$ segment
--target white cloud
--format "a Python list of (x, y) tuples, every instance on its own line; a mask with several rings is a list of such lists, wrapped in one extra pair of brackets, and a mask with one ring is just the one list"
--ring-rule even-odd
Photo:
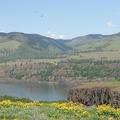
[(53, 38), (57, 38), (57, 35), (55, 33), (51, 33), (50, 37)]
[(0, 32), (6, 32), (4, 30), (0, 30)]
[(56, 40), (57, 36), (55, 33), (56, 32), (49, 31), (47, 32), (48, 36), (48, 37), (55, 38)]
[(65, 38), (65, 36), (63, 35), (59, 35), (60, 40), (61, 39)]
[(47, 34), (49, 34), (54, 33), (52, 31), (48, 31)]
[(63, 35), (57, 35), (55, 32), (49, 31), (47, 32), (47, 36), (55, 39), (62, 39), (66, 37)]
[(115, 25), (110, 21), (111, 22), (107, 22), (107, 26), (110, 27), (116, 27), (116, 25)]

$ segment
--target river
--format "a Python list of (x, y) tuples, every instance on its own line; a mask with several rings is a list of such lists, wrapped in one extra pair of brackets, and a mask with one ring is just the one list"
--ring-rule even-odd
[(31, 83), (33, 84), (27, 83), (0, 83), (0, 96), (4, 96), (5, 95), (17, 97), (22, 98), (28, 98), (34, 101), (54, 101), (63, 100), (67, 100), (69, 87), (56, 85), (50, 84), (35, 84)]

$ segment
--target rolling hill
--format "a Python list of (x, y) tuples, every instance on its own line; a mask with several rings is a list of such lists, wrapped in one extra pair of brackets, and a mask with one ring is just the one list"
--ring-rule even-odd
[(71, 46), (73, 48), (70, 52), (69, 50), (69, 58), (76, 59), (88, 59), (101, 60), (105, 59), (103, 60), (120, 60), (120, 31), (119, 33), (110, 35), (104, 35), (96, 34), (92, 34), (80, 37), (74, 38), (70, 41), (67, 42), (66, 45)]
[(119, 43), (120, 39), (120, 31), (119, 33), (111, 35), (107, 35), (95, 34), (90, 34), (85, 36), (74, 38), (70, 41), (66, 43), (66, 45), (71, 46), (73, 48), (80, 48), (80, 46), (87, 45), (91, 47), (93, 46), (91, 45), (96, 46), (97, 44), (98, 48), (100, 46), (104, 46), (102, 47), (106, 46), (104, 47), (109, 46), (110, 46), (111, 43), (111, 45), (116, 43), (117, 40)]
[[(55, 57), (55, 55), (63, 53), (65, 53), (68, 51), (72, 51), (78, 52), (78, 56), (80, 56), (81, 53), (90, 53), (89, 55), (85, 54), (85, 59), (91, 57), (94, 57), (99, 54), (97, 53), (103, 52), (100, 54), (104, 55), (100, 57), (108, 57), (106, 56), (110, 54), (110, 59), (112, 57), (111, 55), (115, 54), (116, 52), (117, 57), (120, 53), (120, 33), (115, 34), (111, 35), (92, 34), (91, 34), (84, 36), (74, 38), (69, 40), (65, 40), (59, 39), (58, 40), (47, 37), (41, 35), (35, 34), (29, 34), (17, 32), (12, 32), (10, 33), (0, 33), (0, 61), (6, 61), (20, 59), (32, 59), (37, 58), (35, 59), (42, 58)], [(89, 56), (89, 57), (86, 57), (86, 55)], [(117, 59), (119, 59), (118, 56)]]
[(13, 33), (0, 33), (0, 59), (5, 61), (10, 60), (18, 59), (22, 59), (43, 58), (50, 57), (56, 54), (62, 53), (66, 52), (66, 51), (71, 49), (71, 48), (65, 45), (62, 41), (63, 40), (57, 40), (47, 37), (42, 36), (37, 34), (28, 34), (16, 32), (11, 32)]

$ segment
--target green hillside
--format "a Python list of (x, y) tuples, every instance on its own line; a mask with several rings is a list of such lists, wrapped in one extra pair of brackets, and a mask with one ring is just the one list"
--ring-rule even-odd
[(97, 60), (100, 59), (108, 59), (108, 60), (112, 59), (112, 60), (116, 59), (120, 59), (119, 55), (120, 53), (120, 33), (109, 35), (92, 34), (75, 38), (70, 40), (64, 40), (58, 39), (58, 40), (43, 36), (36, 34), (29, 34), (16, 32), (12, 32), (10, 33), (0, 33), (0, 61), (8, 61), (22, 59), (32, 59), (51, 58), (57, 58), (76, 59), (89, 59), (93, 58)]
[(31, 47), (26, 44), (22, 44), (18, 47), (19, 48), (15, 50), (17, 51), (12, 51), (11, 54), (5, 56), (0, 58), (1, 61), (8, 61), (20, 59), (31, 59), (35, 58), (33, 59), (43, 58), (50, 57), (55, 54), (56, 54), (57, 50), (58, 49), (54, 50), (53, 48), (49, 48), (52, 49), (50, 51), (45, 49), (41, 48), (41, 50), (38, 50)]
[(53, 57), (57, 54), (60, 54), (66, 52), (66, 51), (71, 49), (71, 48), (65, 45), (64, 42), (60, 42), (60, 40), (57, 40), (43, 36), (36, 34), (28, 34), (16, 32), (11, 32), (13, 33), (0, 33), (0, 61), (7, 61), (21, 59), (29, 59), (44, 58)]
[(116, 40), (108, 41), (102, 41), (89, 44), (87, 44), (80, 46), (74, 49), (76, 49), (82, 51), (120, 51), (120, 39), (114, 39)]
[(21, 43), (15, 40), (10, 40), (12, 41), (3, 42), (5, 43), (0, 43), (0, 49), (6, 49), (4, 48), (9, 49), (17, 49), (19, 45), (20, 47)]
[(70, 42), (69, 40), (66, 44), (69, 46), (74, 47), (72, 48), (77, 47), (78, 47), (82, 45), (88, 44), (100, 41), (104, 38), (102, 35), (98, 34), (91, 34), (89, 35), (84, 36), (73, 38)]
[(75, 38), (70, 41), (67, 42), (66, 45), (71, 46), (73, 49), (72, 50), (68, 52), (68, 58), (71, 59), (90, 59), (92, 58), (96, 60), (106, 59), (107, 60), (119, 60), (120, 58), (120, 33), (116, 33), (118, 34), (108, 35), (92, 34), (80, 37)]
[(111, 41), (111, 46), (110, 44), (107, 48), (107, 50), (113, 50), (117, 51), (115, 50), (120, 51), (120, 39), (118, 39), (116, 40)]
[[(80, 46), (94, 43), (98, 42), (99, 44), (103, 44), (107, 43), (107, 47), (109, 44), (108, 43), (112, 41), (115, 42), (113, 41), (120, 40), (120, 33), (116, 33), (118, 34), (108, 35), (104, 35), (96, 34), (92, 34), (80, 37), (74, 38), (66, 43), (66, 45), (71, 46), (73, 48), (80, 47)], [(106, 48), (106, 45), (105, 46)]]

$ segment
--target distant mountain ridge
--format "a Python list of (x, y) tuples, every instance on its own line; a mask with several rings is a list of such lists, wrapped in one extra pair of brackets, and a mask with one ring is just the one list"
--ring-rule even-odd
[[(84, 36), (82, 36), (67, 40), (58, 39), (54, 39), (37, 34), (30, 34), (17, 32), (3, 33), (0, 32), (0, 60), (5, 61), (9, 60), (22, 59), (27, 59), (40, 58), (44, 58), (53, 57), (54, 55), (64, 53), (68, 51), (73, 49), (77, 49), (81, 51), (81, 49), (87, 51), (90, 49), (93, 51), (95, 50), (100, 51), (106, 49), (110, 50), (113, 43), (114, 48), (116, 47), (115, 45), (117, 45), (117, 48), (115, 49), (119, 50), (120, 48), (118, 44), (120, 43), (120, 32), (116, 34), (108, 35), (95, 34), (91, 34)], [(90, 44), (94, 44), (94, 48), (92, 48)], [(87, 47), (85, 46), (86, 44), (87, 46)], [(115, 40), (115, 44), (114, 43)], [(85, 49), (82, 49), (83, 48)]]
[(61, 43), (58, 41), (54, 39), (40, 35), (36, 34), (29, 34), (16, 32), (12, 32), (10, 33), (0, 33), (0, 37), (1, 36), (9, 40), (16, 40), (29, 45), (32, 47), (37, 44), (39, 43), (40, 45), (40, 47), (42, 47), (46, 49), (48, 48), (50, 44), (54, 46), (54, 47), (58, 47), (61, 51), (65, 51), (71, 48), (69, 48), (69, 47), (65, 45), (61, 42)]
[[(14, 59), (18, 59), (33, 58), (42, 58), (49, 57), (53, 55), (65, 52), (68, 50), (72, 49), (71, 48), (64, 44), (64, 43), (48, 37), (43, 36), (36, 34), (29, 34), (16, 32), (13, 32), (9, 33), (0, 33), (0, 45), (3, 47), (0, 47), (0, 58), (7, 60), (10, 59), (10, 60)], [(13, 50), (11, 46), (12, 46), (16, 45), (17, 44), (18, 46), (14, 49)], [(19, 45), (18, 44), (19, 41)]]
[(72, 41), (69, 41), (66, 45), (73, 47), (72, 48), (80, 46), (87, 44), (88, 44), (101, 41), (109, 41), (115, 39), (120, 39), (120, 31), (119, 33), (110, 35), (106, 35), (96, 34), (90, 34), (85, 36), (77, 37), (70, 40)]

